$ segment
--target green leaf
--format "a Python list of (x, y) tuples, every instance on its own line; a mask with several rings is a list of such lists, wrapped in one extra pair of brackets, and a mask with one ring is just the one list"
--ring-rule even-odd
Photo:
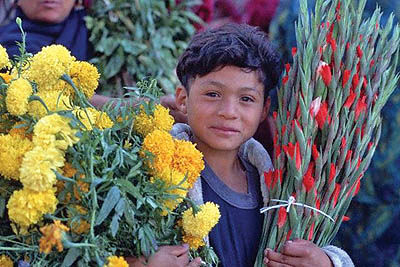
[[(116, 53), (115, 55), (111, 57), (111, 58), (107, 64), (104, 71), (105, 78), (108, 79), (116, 75), (121, 69), (124, 63), (123, 55), (120, 54), (122, 53)], [(119, 48), (118, 51), (120, 50)]]
[(6, 202), (4, 198), (2, 197), (0, 197), (0, 218), (3, 218), (4, 216), (5, 209), (6, 205)]
[(96, 220), (96, 226), (101, 224), (108, 216), (120, 199), (120, 191), (117, 186), (114, 186), (109, 190), (101, 208), (98, 216)]
[(81, 256), (81, 250), (78, 248), (70, 248), (63, 261), (61, 267), (67, 267), (72, 266), (78, 257)]

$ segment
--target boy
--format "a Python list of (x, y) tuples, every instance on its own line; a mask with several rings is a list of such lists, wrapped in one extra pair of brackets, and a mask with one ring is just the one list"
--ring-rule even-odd
[[(188, 47), (179, 60), (176, 71), (182, 85), (176, 89), (176, 106), (187, 117), (189, 126), (178, 123), (171, 132), (175, 137), (191, 140), (203, 154), (206, 165), (189, 196), (198, 204), (211, 201), (219, 205), (221, 214), (220, 220), (210, 233), (208, 239), (209, 243), (214, 249), (220, 260), (220, 266), (229, 267), (248, 267), (254, 265), (262, 231), (263, 217), (259, 210), (263, 205), (259, 174), (273, 167), (268, 154), (259, 143), (251, 139), (259, 124), (267, 115), (269, 107), (268, 91), (276, 86), (280, 77), (281, 67), (280, 59), (261, 30), (247, 25), (229, 24), (216, 29), (207, 30), (194, 36)], [(334, 247), (334, 252), (321, 249), (307, 241), (298, 240), (287, 243), (282, 254), (266, 250), (264, 263), (268, 266), (354, 266), (346, 253)], [(180, 255), (166, 252), (163, 248), (148, 260), (150, 266), (168, 266), (167, 260), (178, 262), (169, 266), (197, 266), (199, 259), (189, 263), (185, 257), (186, 251), (179, 246), (170, 246), (167, 250), (180, 249)], [(341, 264), (348, 260), (349, 264)]]

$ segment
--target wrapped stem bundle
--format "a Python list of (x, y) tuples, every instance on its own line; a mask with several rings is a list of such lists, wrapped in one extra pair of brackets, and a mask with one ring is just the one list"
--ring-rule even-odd
[(278, 94), (279, 107), (274, 116), (277, 130), (274, 137), (274, 169), (264, 173), (266, 187), (263, 193), (266, 208), (262, 239), (256, 264), (262, 266), (263, 251), (266, 247), (278, 250), (287, 239), (298, 238), (309, 240), (320, 246), (328, 245), (337, 233), (342, 221), (348, 219), (345, 215), (352, 199), (358, 192), (363, 175), (368, 167), (379, 140), (381, 129), (380, 111), (398, 84), (399, 75), (396, 71), (399, 53), (399, 25), (393, 26), (393, 15), (389, 19), (384, 28), (380, 27), (381, 10), (377, 8), (372, 17), (362, 22), (362, 16), (366, 0), (359, 1), (357, 6), (351, 0), (316, 0), (315, 13), (309, 14), (306, 0), (300, 0), (301, 10), (296, 27), (297, 48), (292, 49), (293, 65), (285, 64), (286, 68)]

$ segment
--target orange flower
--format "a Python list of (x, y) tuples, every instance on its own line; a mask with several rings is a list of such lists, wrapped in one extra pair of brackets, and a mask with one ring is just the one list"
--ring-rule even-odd
[(61, 223), (60, 221), (56, 220), (55, 220), (53, 224), (51, 224), (41, 227), (40, 230), (43, 235), (40, 239), (39, 250), (40, 252), (44, 252), (45, 254), (49, 254), (55, 245), (60, 253), (63, 249), (62, 240), (62, 236), (65, 231), (69, 231), (69, 228)]
[(282, 228), (286, 221), (287, 216), (287, 212), (285, 207), (280, 207), (279, 210), (278, 216), (278, 220), (277, 225), (278, 223), (278, 228)]

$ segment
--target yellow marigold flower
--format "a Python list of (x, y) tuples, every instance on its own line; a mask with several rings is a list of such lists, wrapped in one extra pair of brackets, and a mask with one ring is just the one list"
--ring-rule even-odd
[[(69, 75), (77, 88), (81, 90), (89, 100), (93, 96), (96, 88), (97, 88), (100, 75), (98, 72), (97, 68), (93, 65), (87, 62), (81, 61), (76, 61), (71, 64), (71, 68), (69, 72)], [(71, 88), (71, 89), (73, 93), (73, 89)]]
[(37, 192), (26, 188), (22, 188), (24, 189), (14, 191), (9, 200), (7, 205), (8, 213), (10, 220), (14, 222), (20, 226), (26, 228), (33, 224), (35, 224), (40, 221), (43, 215), (47, 213), (52, 213), (55, 211), (57, 203), (57, 199), (55, 195), (55, 188), (42, 192)]
[(20, 78), (10, 83), (9, 87), (7, 90), (6, 103), (7, 109), (11, 114), (16, 116), (23, 115), (28, 111), (28, 100), (32, 93), (32, 88), (31, 84), (25, 78)]
[(0, 258), (0, 266), (3, 267), (13, 267), (14, 265), (12, 260), (6, 255), (1, 255)]
[(47, 90), (47, 88), (50, 88), (57, 84), (63, 74), (67, 74), (69, 72), (70, 66), (75, 59), (66, 48), (61, 45), (51, 45), (42, 48), (42, 50), (33, 56), (30, 67), (27, 71), (27, 75), (28, 79), (35, 82), (38, 86), (40, 90)]
[(63, 250), (62, 239), (64, 232), (69, 231), (69, 228), (61, 223), (57, 220), (55, 220), (53, 224), (49, 224), (40, 228), (40, 230), (43, 235), (40, 239), (39, 242), (39, 251), (48, 254), (50, 253), (53, 247), (57, 247), (58, 252), (64, 251)]
[(113, 256), (111, 256), (107, 258), (108, 262), (108, 264), (103, 267), (129, 267), (128, 263), (127, 263), (123, 257)]
[(88, 233), (90, 229), (90, 223), (88, 223), (88, 221), (81, 219), (77, 220), (79, 221), (71, 221), (70, 223), (71, 231), (76, 234), (79, 235)]
[(201, 172), (204, 168), (203, 154), (198, 150), (197, 150), (194, 144), (188, 141), (180, 140), (175, 140), (175, 151), (172, 164), (172, 168), (177, 170), (184, 174), (187, 174), (190, 187), (192, 187), (194, 183), (200, 175)]
[(95, 126), (100, 129), (102, 130), (104, 129), (113, 127), (113, 122), (106, 112), (98, 111), (97, 110)]
[(71, 178), (75, 175), (77, 171), (73, 166), (71, 163), (67, 162), (65, 162), (63, 169), (63, 175), (66, 177)]
[(20, 169), (20, 180), (24, 187), (29, 189), (33, 191), (37, 191), (41, 192), (46, 191), (50, 189), (55, 185), (57, 180), (56, 175), (54, 171), (63, 166), (65, 161), (64, 154), (61, 150), (51, 147), (46, 148), (45, 150), (41, 147), (36, 146), (30, 151), (26, 153), (23, 159)]
[(74, 196), (77, 200), (81, 200), (81, 193), (85, 193), (89, 192), (89, 183), (83, 182), (82, 180), (78, 180), (76, 184), (73, 189), (74, 192)]
[(184, 212), (182, 217), (184, 234), (183, 240), (189, 244), (191, 248), (197, 249), (201, 245), (198, 240), (202, 240), (211, 230), (218, 222), (220, 217), (219, 206), (211, 202), (207, 202), (199, 207), (200, 211), (194, 215), (192, 208), (189, 209)]
[(169, 114), (169, 110), (161, 105), (159, 104), (155, 106), (154, 113), (151, 115), (147, 115), (142, 105), (141, 111), (136, 117), (134, 121), (134, 128), (137, 132), (143, 136), (145, 136), (157, 129), (160, 130), (169, 132), (172, 128), (174, 121), (173, 117)]
[(0, 45), (0, 69), (11, 66), (8, 55), (5, 48), (4, 47)]
[(80, 121), (84, 126), (85, 127), (81, 126), (82, 131), (83, 130), (88, 130), (88, 131), (92, 130), (95, 125), (97, 117), (96, 109), (92, 108), (86, 108), (82, 109), (77, 109), (73, 110), (73, 114), (77, 117), (76, 118), (80, 120)]
[(0, 73), (0, 77), (3, 79), (6, 84), (10, 83), (11, 79), (12, 81), (12, 76), (8, 74), (4, 73)]
[(51, 114), (53, 115), (48, 115), (40, 119), (35, 125), (34, 130), (33, 142), (35, 146), (39, 146), (45, 149), (51, 146), (55, 147), (62, 150), (66, 150), (70, 146), (71, 146), (79, 141), (79, 139), (76, 135), (77, 130), (74, 129), (69, 125), (70, 119), (66, 117), (55, 114)]
[[(35, 95), (41, 98), (46, 105), (49, 111), (69, 110), (73, 108), (70, 105), (70, 98), (62, 93), (61, 91), (40, 91)], [(39, 119), (47, 115), (48, 113), (46, 109), (41, 102), (37, 101), (31, 101), (28, 106), (28, 114), (38, 119)]]
[(7, 134), (9, 135), (0, 135), (0, 173), (3, 177), (18, 180), (20, 176), (20, 169), (25, 153), (33, 149), (33, 144), (29, 139), (22, 137), (18, 135), (13, 135)]
[(173, 156), (174, 156), (175, 146), (174, 141), (172, 137), (168, 132), (159, 130), (155, 130), (149, 134), (145, 137), (143, 142), (141, 155), (145, 157), (145, 151), (149, 152), (155, 157), (148, 160), (148, 164), (151, 169), (156, 172), (161, 172), (162, 170), (169, 169), (171, 165)]

